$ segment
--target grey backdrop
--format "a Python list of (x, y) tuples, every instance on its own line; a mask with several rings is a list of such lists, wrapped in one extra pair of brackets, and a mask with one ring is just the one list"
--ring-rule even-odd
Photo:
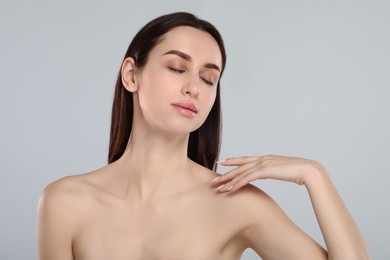
[[(35, 227), (37, 198), (45, 185), (63, 176), (90, 171), (106, 164), (106, 159), (114, 82), (124, 53), (132, 37), (141, 26), (158, 15), (181, 10), (192, 12), (216, 25), (224, 36), (228, 54), (228, 63), (222, 83), (224, 126), (222, 152), (221, 157), (271, 153), (307, 157), (320, 161), (327, 167), (340, 193), (364, 235), (374, 259), (390, 259), (388, 247), (390, 208), (389, 202), (390, 160), (389, 116), (390, 112), (390, 6), (389, 1), (288, 1), (141, 1), (0, 1), (0, 87), (0, 123), (1, 168), (0, 183), (1, 218), (0, 227), (0, 259), (36, 259)], [(305, 188), (296, 185), (273, 181), (256, 181), (256, 185), (268, 192), (286, 211), (295, 222), (323, 245), (322, 239)], [(242, 259), (257, 259), (254, 253), (248, 249)]]

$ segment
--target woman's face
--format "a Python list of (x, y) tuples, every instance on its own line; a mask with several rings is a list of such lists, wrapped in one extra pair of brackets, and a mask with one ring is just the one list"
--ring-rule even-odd
[(134, 93), (134, 120), (140, 119), (154, 129), (178, 133), (189, 133), (200, 127), (207, 117), (215, 101), (222, 63), (222, 56), (218, 45), (212, 36), (205, 32), (188, 26), (181, 26), (173, 29), (164, 35), (159, 43), (149, 53), (146, 65), (136, 74), (135, 79), (137, 89)]

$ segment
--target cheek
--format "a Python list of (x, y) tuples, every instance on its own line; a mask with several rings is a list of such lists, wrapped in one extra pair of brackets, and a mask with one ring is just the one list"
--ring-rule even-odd
[(164, 96), (168, 94), (170, 88), (168, 87), (173, 85), (170, 79), (166, 73), (162, 73), (161, 71), (149, 70), (150, 71), (146, 72), (142, 75), (138, 90), (140, 95), (144, 97), (146, 101), (147, 100), (154, 100), (151, 102), (155, 102), (156, 99), (160, 99)]
[(152, 69), (147, 70), (149, 71), (144, 71), (140, 79), (138, 89), (139, 105), (143, 115), (147, 121), (156, 122), (160, 120), (165, 114), (169, 112), (171, 102), (173, 102), (172, 97), (178, 96), (175, 92), (177, 81), (172, 80), (169, 74), (161, 70), (157, 71)]
[(209, 113), (213, 106), (216, 98), (216, 89), (211, 88), (209, 89), (204, 91), (205, 93), (205, 97), (203, 101), (203, 105), (207, 108), (206, 112)]
[(210, 107), (212, 107), (216, 99), (217, 94), (217, 90), (216, 88), (212, 88), (210, 91), (209, 95), (209, 99)]

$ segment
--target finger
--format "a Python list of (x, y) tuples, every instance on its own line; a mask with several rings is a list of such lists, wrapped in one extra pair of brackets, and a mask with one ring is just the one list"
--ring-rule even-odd
[[(249, 181), (247, 183), (256, 179), (256, 176), (253, 176), (253, 173), (256, 173), (256, 171), (252, 169), (253, 170), (249, 170), (242, 174), (237, 176), (231, 180), (225, 183), (224, 185), (217, 188), (217, 191), (223, 192), (230, 191), (235, 188), (239, 184), (237, 183), (242, 183), (242, 180), (247, 180)], [(248, 179), (248, 177), (247, 176), (252, 176)], [(242, 187), (243, 185), (239, 186)], [(253, 178), (255, 179), (250, 179)]]
[(260, 176), (259, 176), (258, 172), (251, 172), (241, 178), (233, 185), (232, 185), (230, 189), (228, 188), (230, 192), (235, 192), (237, 191), (244, 186), (255, 180), (260, 179), (265, 179)]
[(250, 164), (245, 164), (234, 169), (228, 172), (223, 175), (219, 176), (215, 178), (210, 182), (214, 183), (223, 183), (229, 181), (234, 178), (238, 175), (244, 172), (249, 170), (254, 166), (253, 163), (248, 163)]
[(252, 162), (258, 159), (260, 157), (254, 156), (245, 156), (243, 157), (238, 157), (228, 158), (218, 161), (217, 163), (224, 166), (238, 166)]
[(222, 186), (221, 184), (217, 189), (219, 191), (226, 191), (230, 190), (232, 186), (233, 186), (242, 178), (246, 175), (248, 174), (256, 171), (255, 166), (250, 167), (252, 168), (245, 169), (245, 170), (235, 174), (235, 175), (230, 177), (230, 179), (223, 179), (223, 182), (221, 182)]

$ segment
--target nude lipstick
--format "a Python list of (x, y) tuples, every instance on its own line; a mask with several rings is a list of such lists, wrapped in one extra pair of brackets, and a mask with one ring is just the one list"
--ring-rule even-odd
[(198, 112), (198, 110), (195, 105), (191, 102), (178, 102), (176, 103), (172, 103), (171, 105), (180, 113), (186, 117), (190, 118), (195, 117)]

